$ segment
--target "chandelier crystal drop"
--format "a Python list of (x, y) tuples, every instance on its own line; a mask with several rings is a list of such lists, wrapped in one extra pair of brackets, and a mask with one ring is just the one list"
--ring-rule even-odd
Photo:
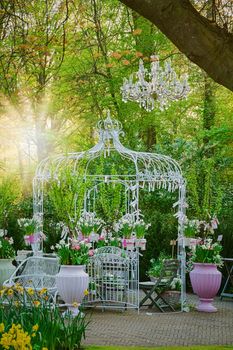
[(128, 79), (124, 78), (123, 84), (121, 88), (122, 95), (122, 99), (124, 102), (135, 101), (139, 103), (140, 107), (145, 109), (147, 111), (152, 111), (155, 107), (155, 100), (159, 103), (159, 107), (162, 111), (169, 106), (172, 101), (176, 101), (180, 99), (185, 98), (190, 90), (187, 79), (187, 75), (183, 75), (183, 79), (178, 79), (176, 73), (171, 66), (170, 59), (165, 62), (164, 68), (160, 66), (159, 57), (154, 55), (155, 56), (151, 56), (151, 71), (144, 67), (142, 58), (139, 62), (139, 70), (131, 75)]

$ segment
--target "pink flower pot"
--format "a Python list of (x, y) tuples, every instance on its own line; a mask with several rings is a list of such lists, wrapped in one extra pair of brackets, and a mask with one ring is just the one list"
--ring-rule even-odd
[(221, 283), (222, 275), (220, 271), (218, 271), (216, 264), (198, 263), (194, 263), (194, 268), (190, 273), (190, 277), (192, 286), (194, 293), (198, 295), (199, 299), (199, 304), (197, 308), (198, 311), (209, 312), (215, 312), (218, 310), (212, 305), (213, 299), (217, 293), (220, 287)]

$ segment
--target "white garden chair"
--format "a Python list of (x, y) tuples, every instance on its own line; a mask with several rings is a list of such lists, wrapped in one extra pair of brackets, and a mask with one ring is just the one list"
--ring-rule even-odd
[(23, 260), (18, 266), (10, 278), (2, 284), (6, 287), (13, 287), (17, 282), (25, 289), (32, 288), (36, 291), (46, 288), (51, 299), (55, 300), (57, 290), (55, 277), (59, 270), (59, 261), (58, 257), (54, 255), (50, 255), (38, 256), (33, 255)]

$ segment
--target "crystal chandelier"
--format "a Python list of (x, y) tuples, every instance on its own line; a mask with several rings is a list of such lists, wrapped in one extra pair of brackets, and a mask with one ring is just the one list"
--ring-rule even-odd
[(175, 72), (171, 66), (170, 60), (165, 62), (164, 68), (159, 65), (159, 57), (154, 55), (155, 56), (151, 56), (151, 71), (145, 68), (142, 58), (140, 59), (138, 72), (132, 74), (128, 79), (124, 78), (123, 84), (121, 88), (122, 95), (122, 99), (124, 102), (131, 101), (135, 101), (139, 103), (139, 105), (147, 111), (152, 111), (155, 107), (155, 100), (159, 103), (159, 107), (162, 111), (169, 106), (172, 101), (175, 101), (186, 97), (190, 89), (187, 80), (187, 75), (183, 75), (183, 79), (179, 80)]

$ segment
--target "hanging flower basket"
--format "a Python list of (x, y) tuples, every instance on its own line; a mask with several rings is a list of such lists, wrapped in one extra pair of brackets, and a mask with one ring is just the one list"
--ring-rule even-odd
[(124, 238), (122, 241), (122, 247), (127, 249), (128, 250), (133, 250), (135, 246), (135, 238)]
[(140, 238), (142, 239), (136, 239), (136, 241), (135, 246), (140, 249), (142, 250), (146, 250), (146, 244), (147, 240), (144, 238)]

